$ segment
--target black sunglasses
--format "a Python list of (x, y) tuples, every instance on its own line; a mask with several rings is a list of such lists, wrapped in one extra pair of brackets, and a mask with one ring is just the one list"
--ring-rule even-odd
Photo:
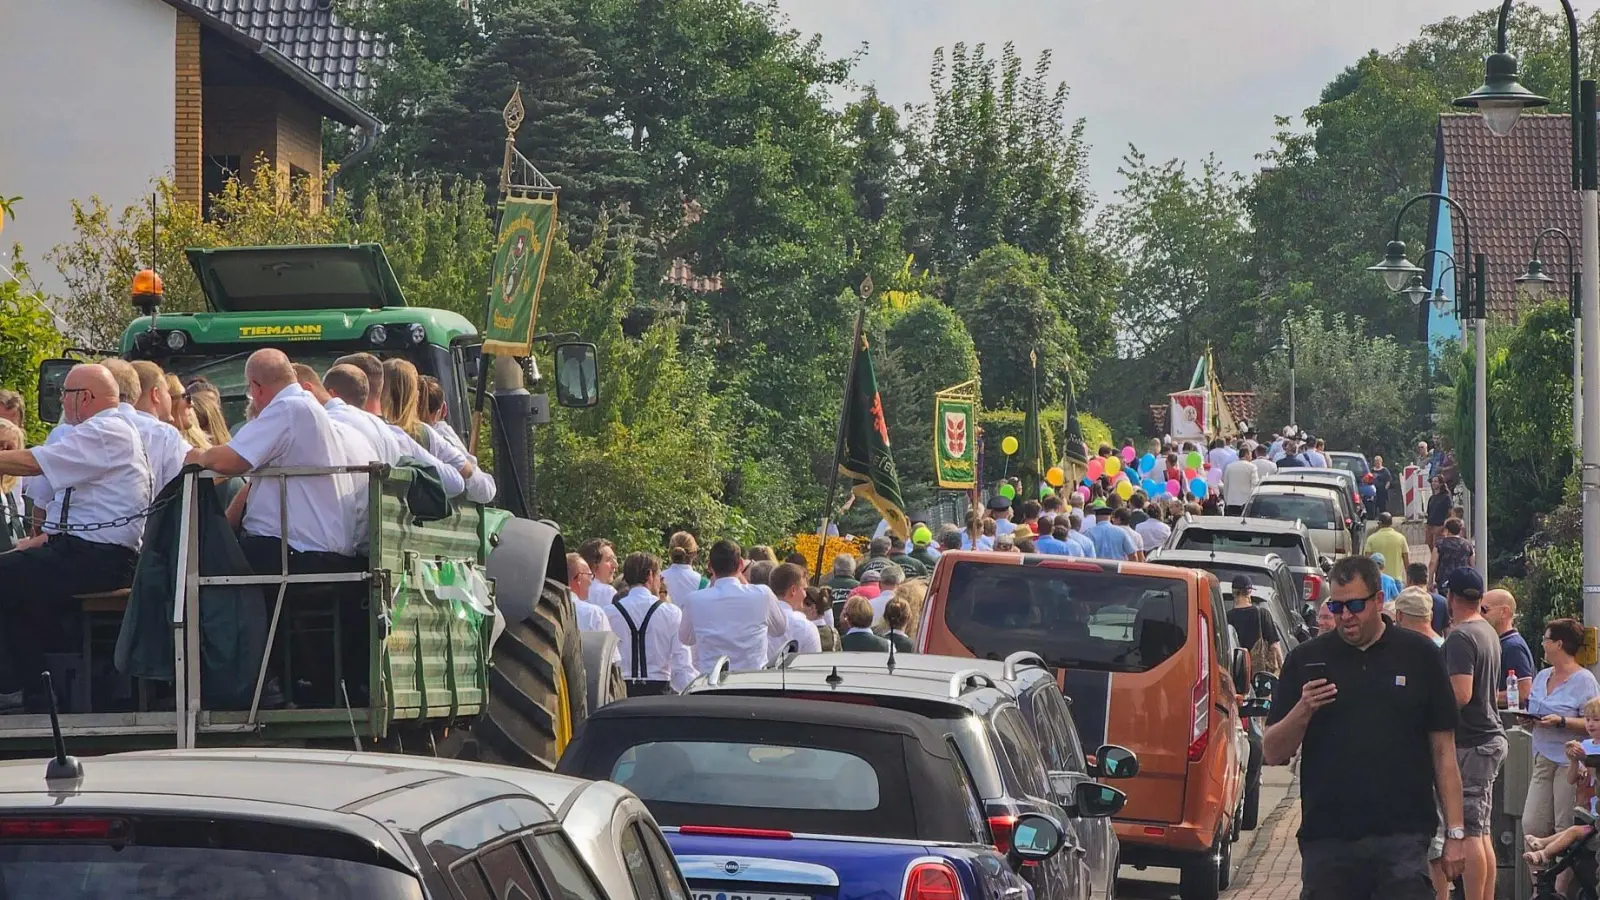
[(1365, 598), (1344, 601), (1336, 600), (1330, 600), (1325, 603), (1329, 612), (1336, 617), (1342, 615), (1347, 608), (1354, 616), (1363, 613), (1368, 603), (1373, 601), (1381, 591), (1372, 594)]

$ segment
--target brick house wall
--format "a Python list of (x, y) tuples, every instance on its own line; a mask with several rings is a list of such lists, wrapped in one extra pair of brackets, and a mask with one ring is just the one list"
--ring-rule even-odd
[(198, 205), (202, 196), (203, 143), (203, 99), (201, 73), (201, 27), (199, 22), (191, 17), (179, 15), (176, 19), (175, 50), (174, 184), (180, 200)]

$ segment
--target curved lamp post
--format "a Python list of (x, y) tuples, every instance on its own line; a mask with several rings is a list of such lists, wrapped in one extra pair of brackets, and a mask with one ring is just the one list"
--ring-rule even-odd
[(1289, 319), (1285, 318), (1282, 323), (1282, 336), (1272, 349), (1275, 352), (1286, 352), (1288, 356), (1290, 382), (1289, 391), (1288, 426), (1297, 426), (1296, 411), (1296, 351)]
[[(1596, 87), (1594, 80), (1581, 80), (1580, 41), (1576, 15), (1569, 0), (1561, 0), (1568, 28), (1570, 65), (1573, 189), (1582, 192), (1581, 243), (1583, 261), (1580, 328), (1591, 332), (1581, 339), (1581, 425), (1593, 431), (1600, 422), (1600, 168), (1597, 164)], [(1523, 110), (1548, 105), (1548, 99), (1533, 94), (1516, 81), (1516, 59), (1507, 50), (1507, 20), (1513, 0), (1504, 0), (1498, 18), (1496, 53), (1485, 59), (1485, 83), (1470, 94), (1453, 101), (1457, 107), (1477, 108), (1484, 113), (1486, 124), (1497, 136), (1509, 133)], [(1600, 625), (1600, 479), (1600, 434), (1574, 437), (1581, 447), (1582, 559), (1584, 622), (1589, 627)]]
[(1563, 228), (1545, 228), (1535, 239), (1532, 257), (1524, 274), (1515, 279), (1516, 283), (1523, 286), (1536, 296), (1541, 296), (1557, 282), (1544, 272), (1539, 250), (1543, 239), (1547, 236), (1559, 237), (1565, 243), (1569, 276), (1568, 302), (1570, 314), (1574, 320), (1573, 422), (1572, 439), (1575, 452), (1581, 453), (1583, 412), (1582, 405), (1582, 350), (1583, 346), (1581, 274), (1575, 263), (1574, 243), (1570, 235)]
[[(1366, 270), (1382, 274), (1391, 292), (1402, 292), (1413, 278), (1421, 275), (1424, 271), (1406, 258), (1405, 244), (1399, 237), (1404, 213), (1423, 200), (1435, 200), (1447, 204), (1460, 220), (1465, 261), (1464, 275), (1457, 291), (1457, 314), (1460, 321), (1475, 321), (1475, 382), (1472, 508), (1472, 528), (1475, 551), (1475, 567), (1486, 579), (1488, 554), (1487, 525), (1487, 413), (1486, 344), (1486, 255), (1472, 253), (1470, 237), (1471, 225), (1467, 214), (1458, 202), (1441, 193), (1430, 192), (1417, 195), (1408, 200), (1396, 215), (1392, 238), (1387, 246), (1384, 260)], [(1443, 251), (1437, 251), (1453, 260), (1453, 256)]]

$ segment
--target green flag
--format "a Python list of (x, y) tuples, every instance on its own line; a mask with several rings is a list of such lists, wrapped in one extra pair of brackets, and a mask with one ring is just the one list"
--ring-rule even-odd
[(1022, 445), (1019, 455), (1018, 468), (1027, 498), (1036, 497), (1044, 476), (1043, 449), (1041, 437), (1038, 386), (1037, 353), (1030, 352), (1031, 370), (1030, 394), (1023, 428)]
[(976, 400), (974, 396), (952, 390), (936, 394), (934, 422), (934, 456), (937, 486), (944, 489), (969, 490), (976, 487)]
[(495, 256), (483, 353), (527, 357), (531, 352), (533, 326), (548, 257), (548, 248), (554, 236), (557, 210), (555, 197), (527, 198), (511, 197), (505, 203)]
[(854, 357), (854, 372), (844, 411), (844, 447), (839, 463), (840, 474), (851, 480), (854, 494), (869, 501), (888, 523), (891, 531), (902, 538), (910, 539), (910, 523), (904, 511), (897, 471), (891, 454), (888, 430), (866, 339), (862, 337)]
[(1088, 450), (1079, 419), (1070, 369), (1065, 380), (1066, 401), (1065, 406), (1065, 445), (1061, 464), (1064, 474), (1064, 484), (1071, 487), (1087, 476)]
[(1197, 364), (1192, 375), (1190, 387), (1191, 390), (1206, 386), (1209, 373), (1208, 364), (1208, 355), (1202, 355)]

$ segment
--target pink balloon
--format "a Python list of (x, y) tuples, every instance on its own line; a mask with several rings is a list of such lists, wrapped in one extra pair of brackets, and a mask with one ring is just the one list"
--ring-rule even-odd
[(1091, 495), (1090, 489), (1081, 485), (1077, 490), (1077, 493), (1086, 503)]
[(1125, 463), (1132, 464), (1137, 454), (1135, 450), (1132, 446), (1124, 446), (1121, 451), (1121, 457)]
[(1104, 465), (1102, 459), (1097, 457), (1088, 461), (1087, 468), (1087, 476), (1091, 479), (1097, 479), (1101, 477), (1104, 471)]
[(1166, 484), (1166, 492), (1173, 497), (1178, 497), (1181, 490), (1180, 482), (1176, 479), (1169, 479)]

